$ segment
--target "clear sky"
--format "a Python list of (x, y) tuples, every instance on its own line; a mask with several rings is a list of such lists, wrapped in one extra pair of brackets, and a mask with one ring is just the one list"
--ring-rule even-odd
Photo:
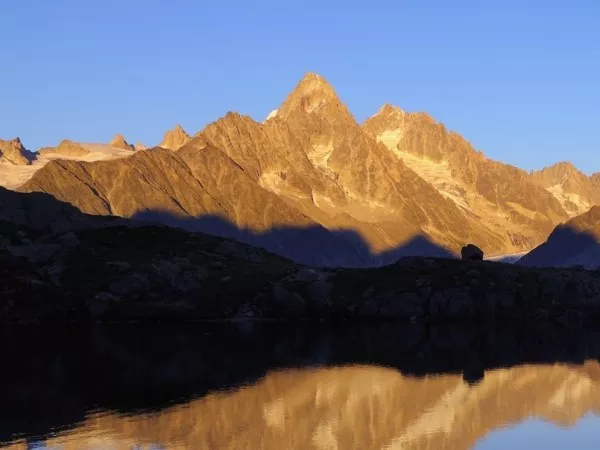
[(317, 72), (329, 80), (359, 121), (375, 113), (382, 104), (391, 103), (409, 111), (426, 111), (492, 157), (530, 170), (561, 160), (570, 160), (589, 174), (600, 169), (600, 0), (392, 0), (388, 1), (318, 0), (101, 0), (10, 0), (0, 2), (0, 138), (19, 136), (31, 150), (67, 138), (87, 142), (107, 142), (118, 131), (130, 141), (156, 145), (166, 130), (178, 122), (192, 134), (232, 109), (260, 120), (277, 107), (306, 71)]

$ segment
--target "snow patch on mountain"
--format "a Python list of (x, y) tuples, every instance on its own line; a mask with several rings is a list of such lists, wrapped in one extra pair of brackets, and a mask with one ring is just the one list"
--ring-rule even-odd
[(49, 152), (37, 157), (30, 165), (16, 165), (8, 163), (0, 162), (0, 185), (9, 189), (16, 189), (27, 181), (32, 178), (35, 173), (43, 167), (50, 161), (55, 159), (72, 160), (88, 162), (100, 161), (114, 159), (131, 156), (135, 153), (134, 151), (115, 148), (105, 144), (96, 144), (91, 143), (80, 145), (90, 152), (84, 155), (75, 156)]
[(280, 110), (276, 109), (272, 111), (271, 111), (267, 117), (266, 116), (265, 122), (277, 116), (277, 115), (279, 111)]
[(394, 152), (397, 156), (401, 156), (401, 153), (398, 147), (399, 142), (401, 141), (403, 136), (404, 130), (403, 128), (398, 128), (394, 130), (388, 130), (381, 133), (377, 138), (378, 142), (383, 143), (386, 147)]
[(581, 198), (578, 194), (566, 192), (565, 191), (562, 184), (557, 184), (547, 188), (547, 191), (551, 193), (561, 204), (561, 205), (570, 215), (574, 216), (582, 214), (589, 210), (593, 205)]
[(307, 155), (310, 161), (317, 167), (324, 169), (328, 169), (328, 160), (334, 150), (333, 142), (331, 142), (327, 144), (319, 144), (313, 146), (313, 151), (308, 153)]
[(440, 193), (444, 197), (451, 200), (464, 210), (471, 210), (467, 197), (466, 189), (457, 181), (452, 176), (448, 163), (444, 161), (440, 162), (432, 161), (425, 158), (421, 158), (406, 152), (397, 151), (396, 154), (405, 164), (422, 178), (434, 186)]

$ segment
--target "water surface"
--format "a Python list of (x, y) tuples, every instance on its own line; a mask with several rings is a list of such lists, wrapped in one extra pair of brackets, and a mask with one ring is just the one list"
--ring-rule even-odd
[(0, 382), (0, 441), (5, 448), (108, 449), (415, 449), (591, 448), (600, 439), (600, 333), (594, 330), (573, 330), (526, 326), (471, 328), (463, 325), (445, 326), (410, 324), (315, 326), (262, 326), (247, 324), (212, 326), (198, 324), (187, 326), (144, 326), (122, 325), (81, 329), (15, 328), (1, 332), (6, 351)]

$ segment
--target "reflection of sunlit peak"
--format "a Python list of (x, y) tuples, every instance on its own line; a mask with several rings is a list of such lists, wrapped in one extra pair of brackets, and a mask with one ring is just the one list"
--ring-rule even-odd
[(286, 370), (270, 373), (256, 383), (229, 392), (217, 393), (151, 414), (139, 414), (126, 417), (115, 414), (96, 414), (76, 428), (48, 441), (48, 445), (59, 446), (70, 442), (73, 448), (87, 448), (99, 442), (115, 445), (154, 444), (167, 448), (193, 449), (202, 448), (260, 448), (271, 449), (294, 448), (312, 449), (348, 448), (411, 449), (430, 448), (469, 449), (490, 432), (533, 416), (561, 422), (566, 418), (578, 418), (600, 408), (600, 381), (589, 375), (600, 371), (599, 362), (592, 361), (583, 366), (553, 365), (529, 365), (487, 371), (483, 380), (472, 386), (464, 383), (460, 374), (432, 375), (424, 377), (406, 376), (394, 369), (371, 366), (357, 366)]

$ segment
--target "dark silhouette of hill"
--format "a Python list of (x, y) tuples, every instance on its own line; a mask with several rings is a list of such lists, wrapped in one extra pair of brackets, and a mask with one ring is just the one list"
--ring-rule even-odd
[(600, 243), (596, 237), (590, 232), (575, 229), (567, 224), (558, 226), (549, 237), (547, 241), (534, 249), (519, 260), (516, 264), (532, 267), (565, 267), (577, 265), (581, 265), (587, 268), (597, 268), (600, 264)]
[(314, 266), (343, 267), (359, 267), (380, 266), (390, 264), (402, 257), (415, 256), (454, 258), (455, 256), (446, 249), (434, 243), (427, 237), (423, 235), (416, 236), (398, 247), (379, 253), (373, 252), (367, 242), (355, 230), (330, 230), (318, 225), (307, 227), (278, 227), (262, 233), (241, 229), (227, 220), (217, 216), (210, 215), (194, 218), (178, 217), (163, 211), (148, 210), (134, 215), (133, 220), (179, 228), (189, 231), (206, 233), (212, 235), (236, 240), (240, 242), (259, 247), (302, 264)]
[(461, 324), (441, 326), (424, 322), (369, 325), (282, 324), (268, 325), (242, 322), (228, 325), (193, 324), (161, 327), (129, 324), (89, 327), (42, 327), (34, 326), (6, 327), (0, 331), (3, 346), (2, 369), (0, 373), (0, 443), (8, 441), (16, 435), (42, 437), (53, 431), (70, 427), (83, 420), (87, 413), (98, 408), (130, 413), (142, 410), (158, 410), (176, 403), (183, 403), (213, 391), (229, 389), (256, 381), (271, 370), (286, 368), (363, 364), (391, 367), (416, 376), (445, 373), (462, 373), (466, 382), (475, 383), (490, 369), (533, 363), (551, 364), (556, 362), (581, 363), (586, 360), (600, 358), (600, 332), (596, 329), (570, 329), (532, 324), (497, 324), (493, 327)]
[(75, 228), (82, 228), (118, 224), (125, 220), (116, 217), (94, 216), (82, 213), (78, 208), (68, 203), (60, 201), (51, 195), (39, 192), (23, 193), (13, 191), (0, 186), (0, 219), (9, 222), (51, 232), (59, 232)]
[(178, 217), (165, 211), (149, 210), (138, 213), (132, 219), (87, 215), (72, 205), (61, 201), (48, 194), (36, 192), (30, 193), (15, 192), (0, 187), (0, 219), (38, 229), (46, 229), (50, 231), (62, 231), (73, 228), (128, 224), (134, 226), (144, 223), (160, 224), (193, 232), (200, 232), (231, 239), (251, 245), (259, 247), (302, 264), (317, 266), (342, 267), (356, 267), (379, 266), (393, 263), (400, 257), (411, 256), (454, 257), (448, 250), (432, 242), (425, 236), (416, 236), (399, 247), (380, 253), (373, 252), (367, 242), (354, 230), (329, 230), (319, 225), (307, 227), (278, 227), (263, 233), (238, 228), (227, 220), (211, 214), (195, 218)]

